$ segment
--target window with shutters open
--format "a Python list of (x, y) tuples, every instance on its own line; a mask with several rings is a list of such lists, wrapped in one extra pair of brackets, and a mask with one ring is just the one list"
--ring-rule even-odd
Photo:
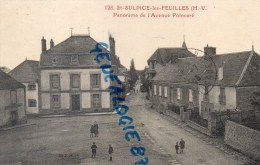
[(91, 74), (91, 87), (94, 88), (100, 88), (101, 84), (101, 79), (100, 74)]
[(60, 86), (60, 75), (58, 74), (54, 74), (50, 75), (50, 84), (51, 88), (59, 88)]

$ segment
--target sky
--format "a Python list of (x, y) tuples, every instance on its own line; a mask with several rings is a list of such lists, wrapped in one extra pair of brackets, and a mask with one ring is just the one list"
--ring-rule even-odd
[[(108, 34), (111, 33), (115, 39), (116, 43), (116, 53), (120, 58), (122, 64), (128, 68), (133, 57), (136, 69), (143, 69), (147, 64), (148, 58), (155, 52), (157, 48), (168, 47), (181, 47), (185, 34), (185, 41), (188, 47), (202, 50), (207, 45), (216, 47), (217, 54), (245, 51), (252, 50), (252, 45), (254, 45), (254, 50), (260, 55), (260, 0), (203, 0), (199, 1), (179, 0), (44, 0), (0, 0), (0, 66), (5, 66), (12, 69), (18, 65), (26, 59), (33, 60), (39, 60), (41, 51), (41, 39), (43, 35), (47, 40), (47, 48), (49, 48), (49, 41), (53, 38), (55, 45), (70, 37), (71, 29), (73, 26), (73, 33), (82, 34), (87, 34), (90, 26), (90, 36), (99, 42), (108, 42)], [(138, 10), (134, 11), (121, 11), (115, 10), (111, 11), (105, 10), (105, 5), (124, 5), (173, 6), (201, 6), (205, 6), (207, 10), (193, 11), (182, 11), (178, 10), (172, 11), (142, 11)], [(124, 14), (158, 13), (159, 14), (177, 13), (186, 14), (194, 14), (193, 18), (132, 18), (117, 18), (113, 17), (113, 13)]]

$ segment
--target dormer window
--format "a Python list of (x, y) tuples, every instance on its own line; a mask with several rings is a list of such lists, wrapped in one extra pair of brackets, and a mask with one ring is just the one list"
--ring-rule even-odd
[(79, 64), (78, 55), (72, 55), (71, 58), (71, 63), (72, 65), (76, 65)]
[(222, 80), (223, 78), (223, 67), (219, 67), (218, 70), (218, 80)]
[(36, 90), (36, 84), (34, 83), (29, 83), (28, 86), (28, 90)]
[(52, 64), (57, 64), (57, 57), (53, 57), (52, 60)]

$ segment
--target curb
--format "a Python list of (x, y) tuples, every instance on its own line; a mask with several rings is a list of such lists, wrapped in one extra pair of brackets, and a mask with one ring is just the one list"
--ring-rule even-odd
[(18, 128), (25, 127), (33, 125), (37, 125), (34, 123), (27, 123), (29, 124), (24, 124), (11, 127), (1, 128), (0, 131), (4, 131)]
[(61, 115), (51, 115), (39, 116), (39, 118), (52, 118), (65, 117), (69, 117), (84, 116), (89, 116), (104, 115), (112, 115), (116, 114), (115, 110), (114, 112), (108, 113), (93, 113), (79, 114), (75, 114)]

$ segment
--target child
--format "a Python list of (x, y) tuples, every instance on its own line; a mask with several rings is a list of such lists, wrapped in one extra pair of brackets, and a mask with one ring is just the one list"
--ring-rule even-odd
[(111, 145), (109, 143), (109, 149), (108, 153), (109, 151), (110, 161), (112, 161), (112, 157), (113, 149)]
[(178, 154), (179, 146), (177, 141), (175, 147), (176, 151), (176, 154)]
[(95, 158), (96, 154), (96, 151), (97, 147), (94, 141), (92, 147), (91, 145), (92, 153), (92, 158)]

